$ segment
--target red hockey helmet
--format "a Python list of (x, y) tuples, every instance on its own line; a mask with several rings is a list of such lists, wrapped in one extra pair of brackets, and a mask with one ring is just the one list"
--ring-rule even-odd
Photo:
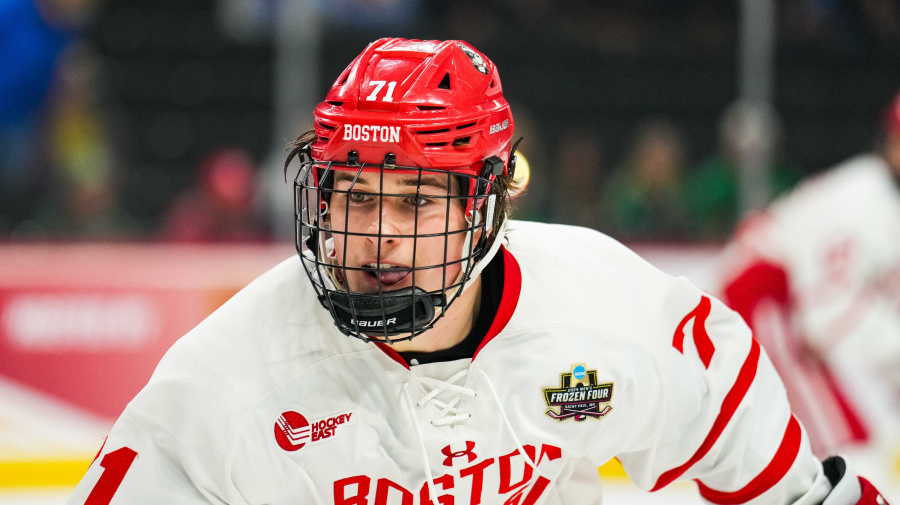
[[(345, 334), (368, 340), (374, 335), (388, 341), (409, 339), (431, 328), (477, 273), (479, 261), (489, 254), (488, 230), (493, 226), (495, 196), (490, 193), (497, 175), (511, 175), (513, 118), (503, 94), (497, 69), (489, 59), (463, 41), (426, 41), (383, 38), (369, 45), (341, 74), (315, 111), (314, 137), (300, 154), (303, 164), (295, 182), (297, 233), (297, 247), (308, 275), (324, 307), (329, 310), (338, 328)], [(389, 235), (377, 216), (377, 232), (349, 231), (346, 223), (331, 223), (332, 214), (349, 215), (351, 198), (370, 199), (373, 191), (385, 199), (411, 196), (384, 192), (384, 178), (386, 174), (416, 175), (415, 199), (443, 200), (446, 209), (463, 199), (467, 226), (462, 229), (451, 229), (448, 218), (442, 233), (423, 236), (421, 230)], [(450, 250), (444, 239), (442, 261), (421, 266), (418, 258), (399, 268), (383, 262), (379, 244), (378, 260), (360, 266), (347, 261), (348, 243), (364, 236), (380, 243), (386, 239), (411, 240), (413, 251), (435, 246), (436, 242), (424, 243), (437, 235), (466, 237), (462, 250)], [(347, 280), (356, 270), (379, 279), (376, 292), (356, 292)], [(447, 194), (439, 195), (421, 185), (423, 176), (445, 176)], [(365, 173), (377, 173), (380, 187), (354, 194), (354, 186)], [(424, 289), (416, 282), (437, 270), (443, 271), (441, 287)], [(405, 272), (411, 275), (413, 285), (393, 290), (399, 283), (384, 283), (380, 280), (399, 277)], [(334, 180), (349, 181), (351, 186), (338, 188)], [(336, 200), (348, 207), (333, 208)], [(418, 208), (412, 221), (419, 222)], [(341, 171), (352, 175), (336, 177)]]
[(318, 139), (312, 146), (312, 157), (317, 160), (347, 161), (350, 151), (358, 152), (358, 163), (382, 164), (389, 153), (395, 154), (395, 165), (446, 169), (480, 176), (486, 158), (497, 156), (503, 161), (505, 174), (509, 161), (513, 122), (509, 106), (503, 95), (498, 71), (489, 59), (463, 41), (426, 41), (395, 39), (381, 39), (371, 44), (344, 70), (315, 111), (315, 129)]

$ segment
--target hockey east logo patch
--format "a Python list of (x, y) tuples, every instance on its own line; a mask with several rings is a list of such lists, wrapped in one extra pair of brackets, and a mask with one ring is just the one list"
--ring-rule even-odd
[(613, 388), (613, 383), (598, 384), (597, 370), (587, 370), (585, 364), (574, 364), (569, 372), (560, 373), (560, 387), (548, 387), (542, 388), (545, 402), (549, 408), (545, 414), (558, 421), (562, 421), (573, 418), (577, 421), (583, 421), (589, 417), (599, 419), (609, 413), (613, 409), (608, 403), (612, 400)]
[(286, 451), (296, 451), (308, 444), (314, 444), (329, 439), (337, 434), (338, 430), (352, 423), (353, 412), (349, 411), (321, 418), (310, 422), (300, 412), (290, 411), (285, 411), (277, 419), (274, 426), (274, 433), (275, 439), (279, 446)]

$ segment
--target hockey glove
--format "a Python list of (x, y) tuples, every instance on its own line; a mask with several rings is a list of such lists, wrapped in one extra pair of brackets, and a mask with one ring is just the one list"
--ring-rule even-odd
[(862, 477), (858, 477), (852, 467), (840, 456), (831, 456), (823, 462), (824, 473), (832, 485), (832, 490), (821, 505), (889, 505), (887, 501), (871, 483)]

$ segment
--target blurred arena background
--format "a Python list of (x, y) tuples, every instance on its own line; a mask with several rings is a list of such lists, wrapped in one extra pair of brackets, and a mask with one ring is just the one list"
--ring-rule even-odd
[[(686, 277), (715, 293), (719, 252), (740, 218), (805, 177), (874, 145), (881, 107), (900, 89), (900, 4), (894, 0), (559, 0), (5, 0), (0, 3), (0, 504), (61, 504), (87, 468), (119, 412), (147, 380), (165, 349), (253, 278), (293, 253), (292, 191), (282, 172), (285, 144), (311, 126), (311, 109), (341, 70), (369, 41), (382, 37), (466, 40), (497, 62), (532, 174), (527, 189), (515, 198), (518, 218), (591, 226), (624, 241), (665, 271)], [(611, 483), (609, 503), (693, 502), (692, 484), (651, 496), (636, 494), (612, 464), (600, 471)], [(900, 450), (889, 456), (887, 494), (900, 487)]]

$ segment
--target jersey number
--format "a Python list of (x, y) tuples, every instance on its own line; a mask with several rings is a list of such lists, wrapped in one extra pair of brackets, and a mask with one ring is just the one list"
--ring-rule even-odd
[(109, 505), (113, 496), (117, 490), (132, 463), (137, 456), (137, 452), (127, 447), (123, 447), (105, 455), (99, 465), (105, 469), (85, 502), (85, 505)]
[[(369, 83), (375, 86), (375, 87), (371, 94), (366, 98), (366, 101), (373, 101), (377, 99), (377, 96), (386, 83), (386, 81), (374, 80)], [(387, 82), (387, 89), (384, 97), (382, 100), (386, 102), (392, 102), (393, 98), (392, 95), (395, 87), (397, 83), (396, 81)]]
[(715, 351), (715, 347), (712, 342), (706, 330), (706, 321), (711, 311), (711, 302), (708, 297), (702, 296), (701, 300), (697, 307), (685, 316), (677, 328), (673, 338), (673, 345), (680, 353), (684, 354), (684, 340), (685, 336), (684, 331), (685, 327), (689, 321), (693, 320), (693, 324), (692, 335), (696, 349), (705, 367), (708, 369), (713, 355)]

